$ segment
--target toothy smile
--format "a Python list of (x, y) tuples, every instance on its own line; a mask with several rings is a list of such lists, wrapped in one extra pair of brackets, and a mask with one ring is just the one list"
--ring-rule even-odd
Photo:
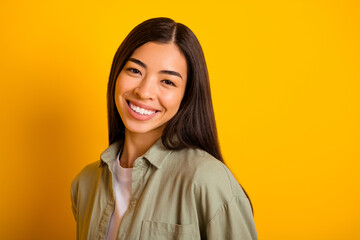
[(129, 107), (135, 112), (142, 115), (151, 115), (155, 113), (157, 112), (155, 111), (143, 108), (140, 107), (135, 105), (130, 102), (128, 102)]

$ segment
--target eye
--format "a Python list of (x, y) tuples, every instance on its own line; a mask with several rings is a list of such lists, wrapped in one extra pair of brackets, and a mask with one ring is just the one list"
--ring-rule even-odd
[(172, 81), (168, 80), (163, 80), (161, 81), (167, 85), (176, 86)]
[(142, 75), (140, 71), (138, 69), (134, 68), (127, 68), (126, 70), (133, 74), (138, 74)]

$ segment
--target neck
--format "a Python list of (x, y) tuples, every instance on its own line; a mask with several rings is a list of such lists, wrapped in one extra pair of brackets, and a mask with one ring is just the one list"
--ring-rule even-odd
[(161, 134), (147, 133), (137, 133), (129, 132), (126, 128), (125, 130), (125, 140), (122, 153), (120, 159), (120, 165), (125, 168), (129, 168), (133, 167), (133, 164), (136, 159), (146, 153), (149, 148), (161, 137)]

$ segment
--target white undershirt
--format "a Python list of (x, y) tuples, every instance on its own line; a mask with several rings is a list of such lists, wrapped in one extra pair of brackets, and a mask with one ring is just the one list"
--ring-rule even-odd
[(120, 153), (119, 153), (113, 166), (113, 173), (112, 177), (113, 183), (113, 187), (115, 199), (115, 208), (110, 220), (106, 237), (105, 240), (115, 240), (116, 238), (118, 229), (122, 218), (129, 205), (131, 194), (132, 168), (125, 168), (121, 167), (119, 163), (120, 163), (119, 159)]

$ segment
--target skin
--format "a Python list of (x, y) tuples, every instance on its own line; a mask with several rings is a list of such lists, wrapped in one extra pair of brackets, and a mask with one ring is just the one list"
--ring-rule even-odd
[[(174, 117), (178, 110), (185, 92), (187, 77), (187, 66), (185, 57), (174, 43), (168, 43), (166, 44), (153, 42), (149, 42), (136, 49), (123, 68), (117, 79), (115, 89), (115, 101), (119, 114), (125, 126), (125, 141), (123, 151), (120, 160), (121, 167), (132, 167), (135, 160), (142, 155), (160, 138), (165, 127), (169, 120)], [(133, 110), (136, 106), (146, 109), (145, 114), (143, 109), (142, 114), (135, 112), (142, 109), (139, 108)]]

